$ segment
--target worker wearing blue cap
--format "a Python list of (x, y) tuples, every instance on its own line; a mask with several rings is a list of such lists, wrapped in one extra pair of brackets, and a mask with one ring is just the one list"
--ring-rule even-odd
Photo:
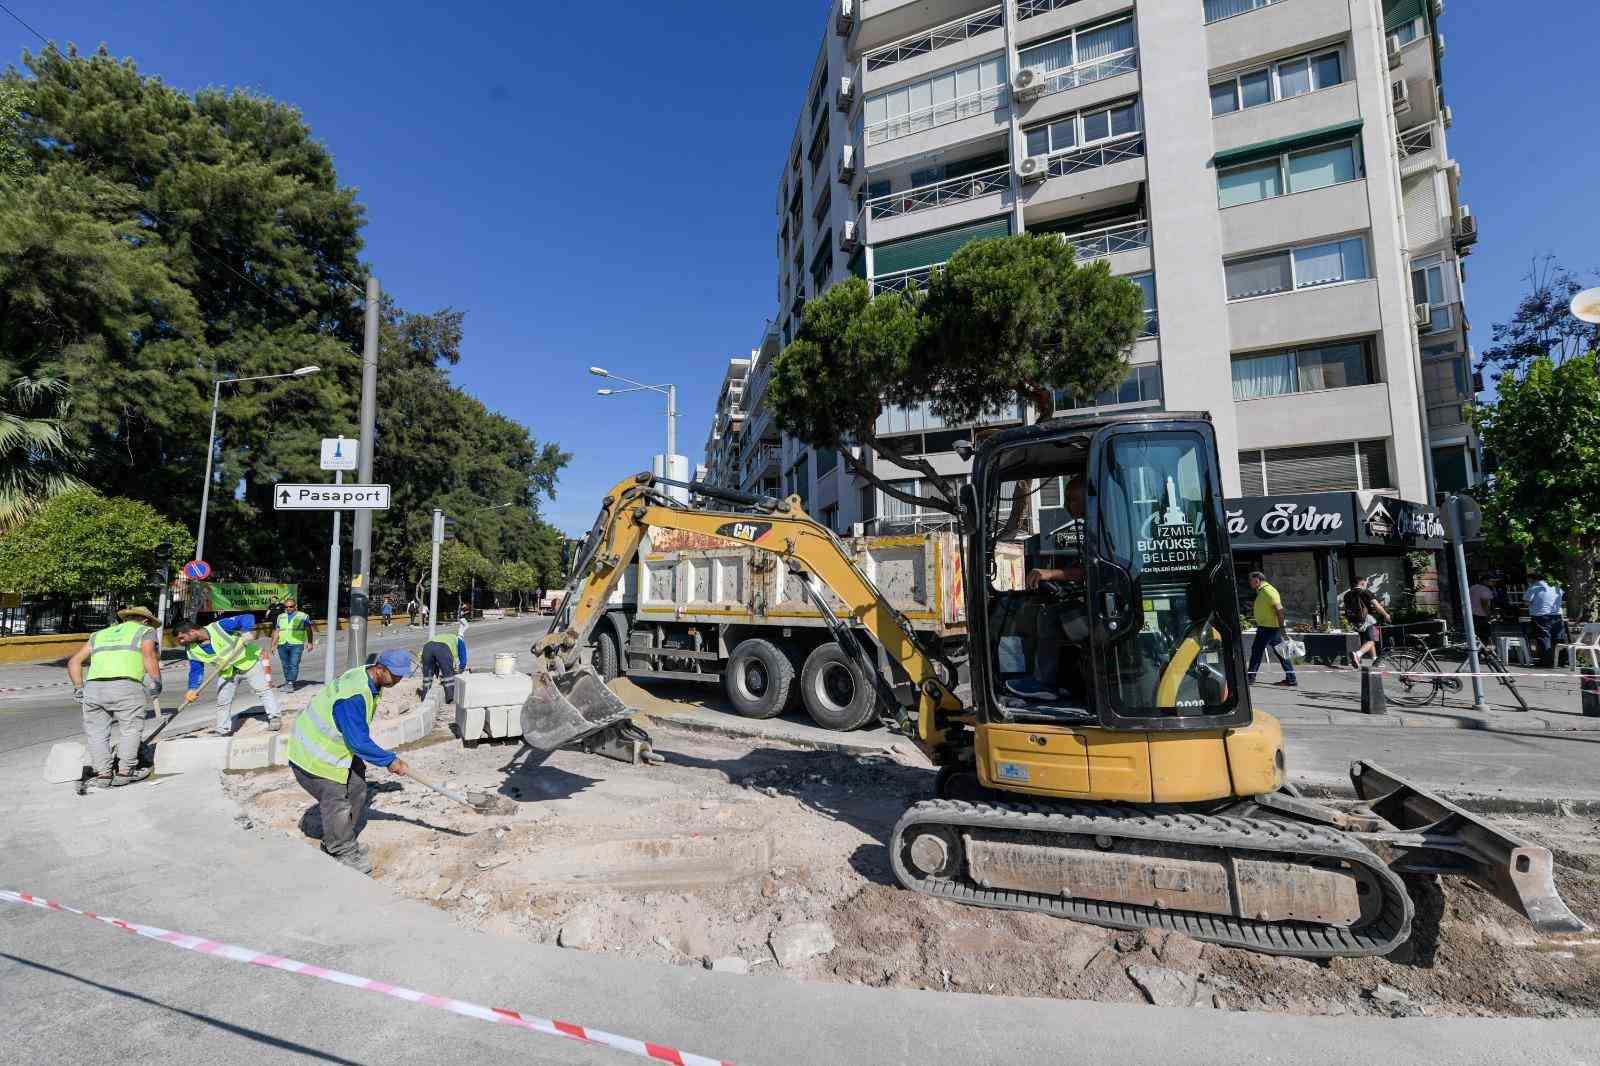
[(323, 689), (297, 718), (289, 742), (288, 761), (297, 781), (317, 801), (323, 829), (322, 850), (343, 864), (370, 875), (373, 861), (356, 839), (367, 802), (366, 764), (385, 767), (397, 775), (406, 775), (408, 767), (398, 756), (376, 745), (369, 732), (379, 694), (412, 673), (415, 668), (409, 652), (391, 649), (378, 655), (372, 665), (351, 669)]

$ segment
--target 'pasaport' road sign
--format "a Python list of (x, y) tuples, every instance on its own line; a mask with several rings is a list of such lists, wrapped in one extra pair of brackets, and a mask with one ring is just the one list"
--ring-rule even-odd
[(273, 491), (274, 508), (278, 510), (332, 510), (387, 509), (390, 504), (390, 486), (386, 484), (276, 484)]

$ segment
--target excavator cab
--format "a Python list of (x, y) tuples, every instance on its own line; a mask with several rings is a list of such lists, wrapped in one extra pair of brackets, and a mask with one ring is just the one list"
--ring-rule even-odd
[[(980, 721), (1091, 725), (1118, 732), (1173, 732), (1235, 728), (1249, 724), (1252, 715), (1246, 686), (1242, 634), (1212, 425), (1207, 414), (1160, 414), (1055, 420), (996, 435), (980, 446), (964, 497), (969, 527), (969, 573), (992, 578), (970, 584), (973, 702)], [(1001, 591), (994, 580), (998, 543), (1024, 538), (1026, 574), (1020, 591)], [(1030, 536), (1024, 523), (1036, 503), (1040, 530)]]

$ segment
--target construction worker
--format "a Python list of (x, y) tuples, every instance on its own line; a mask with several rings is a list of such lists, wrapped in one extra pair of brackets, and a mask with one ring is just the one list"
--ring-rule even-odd
[(367, 801), (366, 765), (386, 767), (394, 774), (403, 776), (409, 771), (403, 759), (375, 744), (369, 732), (379, 693), (412, 673), (414, 666), (409, 653), (398, 649), (380, 653), (371, 666), (353, 668), (322, 688), (306, 710), (298, 714), (290, 739), (287, 759), (298, 782), (317, 802), (322, 823), (322, 850), (345, 865), (366, 874), (373, 870), (368, 851), (356, 842)]
[[(95, 773), (88, 786), (97, 789), (134, 783), (149, 775), (150, 767), (138, 767), (138, 754), (143, 735), (143, 720), (149, 700), (161, 692), (158, 618), (145, 607), (132, 607), (117, 612), (118, 623), (94, 633), (66, 664), (76, 699), (80, 700), (89, 758)], [(117, 727), (115, 780), (111, 744), (113, 724)]]
[(219, 664), (215, 735), (231, 736), (233, 722), (232, 707), (241, 677), (248, 683), (253, 693), (261, 699), (268, 716), (268, 728), (275, 733), (281, 727), (280, 711), (276, 695), (272, 689), (267, 662), (252, 638), (256, 622), (254, 614), (240, 614), (221, 619), (205, 627), (190, 623), (180, 624), (177, 635), (178, 642), (186, 647), (190, 666), (185, 703), (193, 703), (199, 699), (199, 689), (209, 664)]
[(297, 686), (299, 670), (303, 654), (314, 650), (315, 630), (308, 615), (298, 609), (297, 600), (293, 595), (284, 601), (283, 609), (276, 618), (267, 652), (268, 656), (275, 650), (282, 665), (283, 686), (292, 692)]
[(437, 677), (443, 680), (447, 702), (454, 702), (454, 677), (465, 668), (467, 663), (467, 650), (462, 627), (454, 638), (441, 636), (426, 643), (422, 648), (421, 657), (423, 686), (426, 690), (428, 680)]

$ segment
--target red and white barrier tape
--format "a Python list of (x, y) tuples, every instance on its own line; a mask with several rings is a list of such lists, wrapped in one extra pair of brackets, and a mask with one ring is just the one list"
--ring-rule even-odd
[(472, 1018), (608, 1048), (674, 1066), (732, 1066), (728, 1062), (564, 1022), (525, 1015), (512, 1010), (487, 1007), (460, 1000), (430, 994), (237, 946), (102, 915), (18, 891), (0, 889), (0, 901), (24, 904), (46, 910), (74, 914), (119, 928), (125, 931), (191, 951), (311, 977), (369, 991)]

